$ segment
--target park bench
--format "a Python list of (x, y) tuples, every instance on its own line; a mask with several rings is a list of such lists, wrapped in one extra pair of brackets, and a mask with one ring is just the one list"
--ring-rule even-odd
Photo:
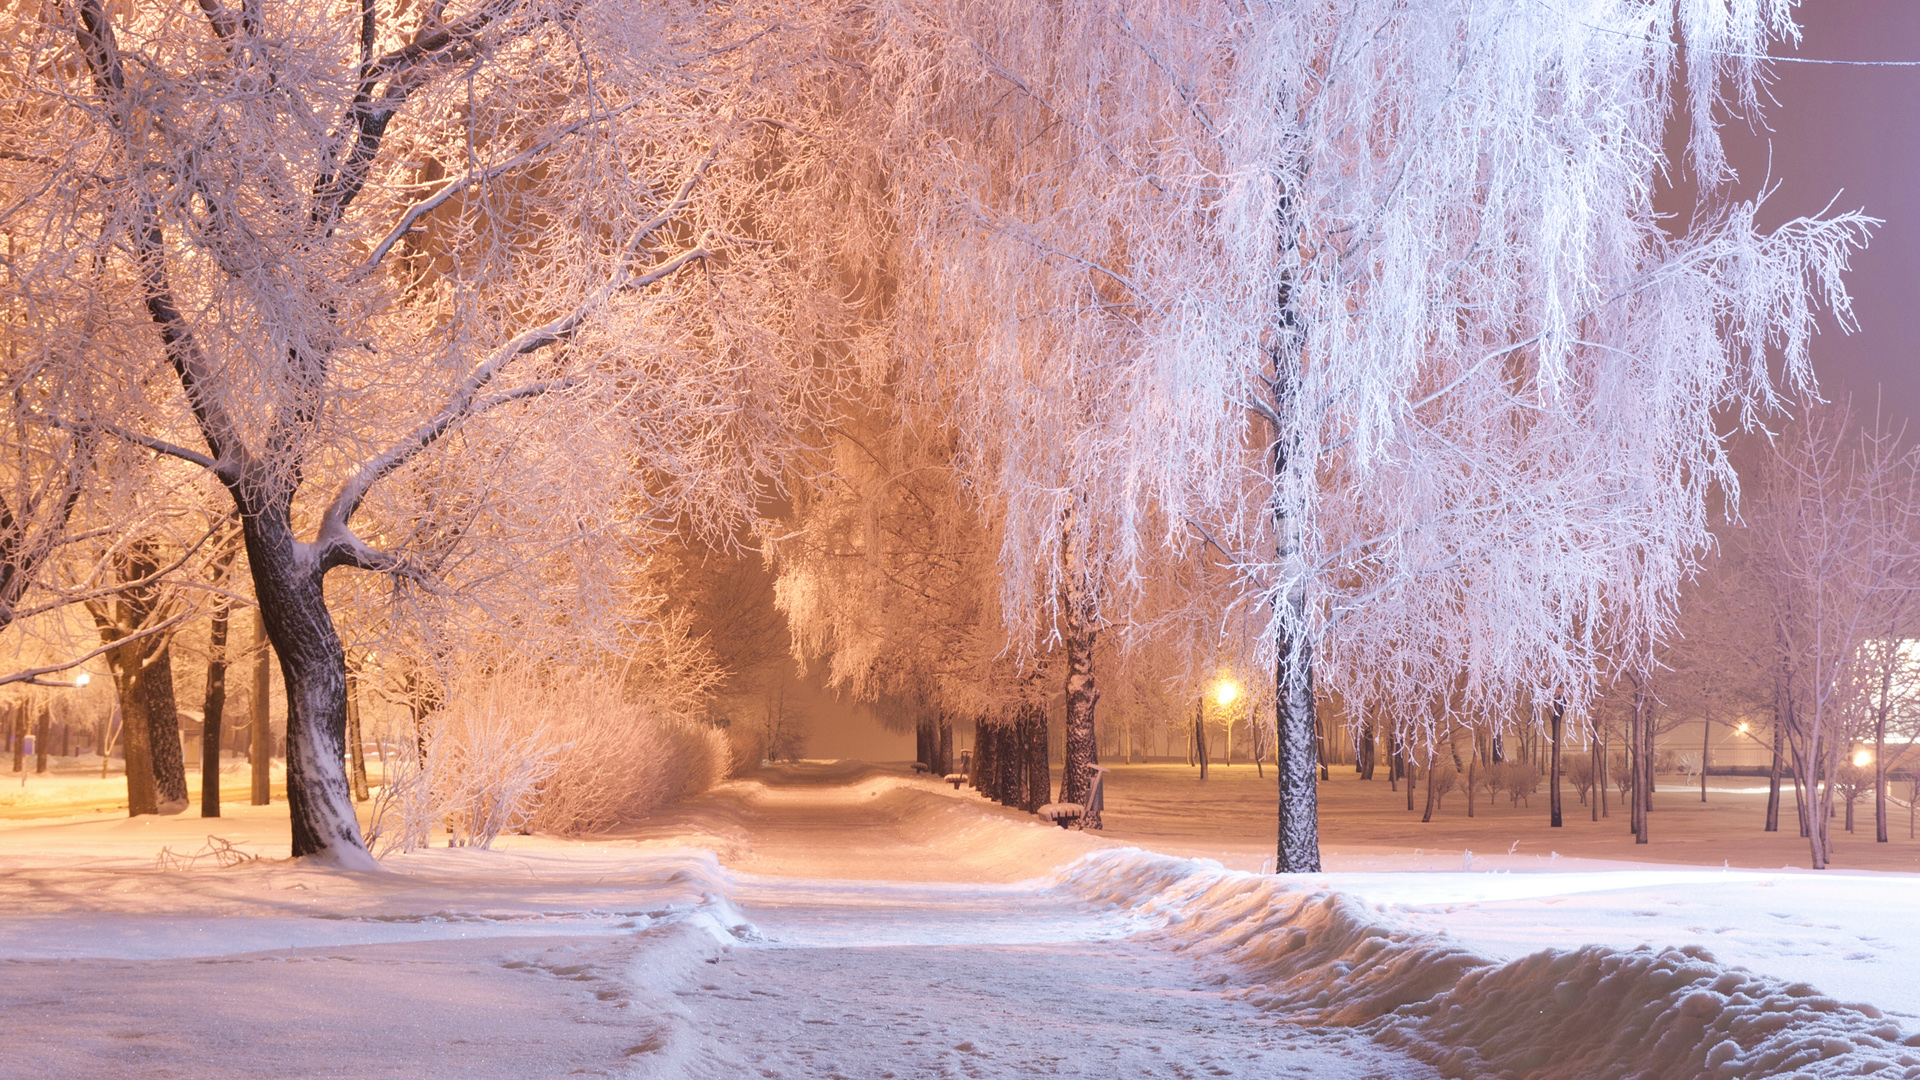
[(1047, 803), (1038, 808), (1035, 812), (1037, 816), (1050, 820), (1064, 829), (1069, 828), (1084, 816), (1085, 808), (1079, 803)]

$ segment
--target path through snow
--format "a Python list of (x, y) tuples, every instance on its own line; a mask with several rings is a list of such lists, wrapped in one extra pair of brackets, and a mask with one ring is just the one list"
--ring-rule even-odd
[[(1342, 874), (1280, 880), (1065, 832), (923, 780), (852, 765), (786, 770), (731, 784), (623, 838), (595, 844), (509, 837), (498, 852), (434, 849), (391, 860), (385, 873), (351, 875), (272, 858), (223, 869), (155, 870), (156, 847), (193, 850), (211, 821), (91, 816), (0, 825), (0, 1077), (328, 1077), (511, 1080), (550, 1076), (729, 1077), (1326, 1076), (1721, 1077), (1920, 1075), (1920, 1041), (1860, 996), (1912, 1016), (1915, 1002), (1890, 978), (1856, 998), (1854, 948), (1890, 949), (1897, 969), (1915, 909), (1911, 877), (1699, 872)], [(270, 853), (285, 819), (248, 811), (214, 825), (227, 838)], [(1808, 975), (1809, 956), (1856, 942)], [(1735, 969), (1708, 949), (1728, 950), (1755, 971)]]

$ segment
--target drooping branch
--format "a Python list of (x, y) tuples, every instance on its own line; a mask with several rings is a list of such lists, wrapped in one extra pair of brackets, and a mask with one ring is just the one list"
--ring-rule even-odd
[(27, 669), (0, 676), (0, 686), (15, 683), (45, 686), (65, 686), (70, 684), (40, 682), (42, 676), (70, 670), (104, 654), (152, 636), (169, 631), (196, 613), (196, 609), (188, 608), (177, 613), (163, 622), (125, 635), (100, 646), (76, 658), (56, 664)]

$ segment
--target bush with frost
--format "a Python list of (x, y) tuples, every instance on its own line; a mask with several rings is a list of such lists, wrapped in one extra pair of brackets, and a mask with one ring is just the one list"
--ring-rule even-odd
[(724, 777), (730, 762), (725, 734), (711, 726), (687, 720), (627, 696), (613, 675), (550, 676), (514, 667), (457, 680), (445, 706), (425, 719), (418, 739), (405, 739), (374, 808), (373, 849), (377, 855), (425, 846), (435, 826), (446, 828), (449, 845), (488, 847), (501, 832), (593, 833), (643, 816), (665, 803), (703, 791)]

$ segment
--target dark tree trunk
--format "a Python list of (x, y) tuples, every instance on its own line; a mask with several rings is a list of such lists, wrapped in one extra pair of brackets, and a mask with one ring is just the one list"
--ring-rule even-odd
[(1026, 785), (1022, 809), (1032, 813), (1052, 800), (1052, 782), (1050, 765), (1048, 719), (1044, 706), (1030, 704), (1024, 708), (1022, 715), (1022, 741), (1025, 752), (1025, 775)]
[(1565, 702), (1556, 699), (1552, 707), (1551, 724), (1551, 751), (1549, 791), (1550, 799), (1550, 827), (1557, 828), (1563, 827), (1563, 808), (1561, 784), (1562, 774), (1562, 749), (1564, 730)]
[(186, 780), (183, 748), (171, 662), (171, 649), (169, 644), (162, 647), (149, 661), (145, 685), (148, 738), (156, 797), (160, 813), (179, 813), (188, 806), (189, 796)]
[(1464, 775), (1467, 815), (1470, 819), (1476, 816), (1475, 803), (1476, 779), (1479, 755), (1479, 750), (1477, 733), (1470, 731), (1470, 751), (1466, 761), (1463, 774), (1459, 769), (1457, 743), (1452, 747), (1456, 765), (1456, 775)]
[[(210, 627), (209, 659), (203, 700), (202, 767), (202, 817), (220, 817), (220, 764), (226, 699), (227, 651), (232, 605), (230, 599), (221, 594), (216, 600)], [(238, 552), (237, 533), (228, 530), (210, 566), (211, 584), (223, 588), (229, 579), (233, 561)]]
[(9, 746), (12, 754), (12, 771), (16, 773), (25, 773), (25, 735), (27, 728), (28, 704), (23, 700), (15, 706), (10, 715), (8, 727)]
[(932, 756), (929, 737), (931, 725), (929, 721), (923, 719), (915, 721), (915, 761), (931, 770)]
[(324, 571), (306, 545), (297, 544), (284, 506), (274, 506), (243, 513), (242, 522), (250, 566), (267, 631), (279, 660), (287, 694), (286, 770), (294, 857), (316, 856), (345, 868), (374, 869), (377, 865), (366, 851), (354, 810), (345, 767), (346, 689), (344, 651), (324, 599)]
[[(121, 720), (120, 741), (123, 751), (129, 817), (159, 813), (159, 807), (149, 744), (149, 728), (146, 715), (147, 697), (145, 690), (146, 671), (137, 656), (123, 663), (113, 658), (123, 650), (117, 649), (107, 653), (113, 665)], [(126, 652), (135, 653), (135, 647), (126, 647)]]
[(1800, 838), (1810, 839), (1810, 823), (1809, 804), (1813, 790), (1814, 778), (1811, 771), (1807, 769), (1797, 746), (1790, 746), (1791, 758), (1791, 776), (1793, 783)]
[(1412, 760), (1407, 752), (1407, 747), (1404, 741), (1404, 736), (1400, 736), (1399, 749), (1402, 766), (1402, 776), (1406, 793), (1406, 809), (1410, 812), (1415, 809), (1415, 771), (1412, 766)]
[(1018, 730), (1017, 721), (1003, 724), (996, 730), (996, 769), (997, 775), (995, 799), (1003, 805), (1016, 806), (1021, 800), (1021, 765)]
[(1589, 714), (1589, 741), (1590, 773), (1592, 788), (1590, 807), (1590, 820), (1597, 823), (1602, 815), (1602, 804), (1605, 797), (1604, 747), (1599, 735), (1598, 721)]
[(1876, 843), (1888, 843), (1887, 782), (1885, 746), (1888, 717), (1891, 707), (1891, 692), (1892, 670), (1890, 663), (1883, 667), (1879, 707), (1875, 710), (1875, 745), (1874, 754)]
[[(1424, 813), (1421, 819), (1423, 823), (1430, 823), (1436, 808), (1436, 786), (1433, 779), (1433, 770), (1436, 759), (1436, 755), (1430, 750), (1425, 769), (1425, 779), (1426, 797)], [(1408, 788), (1411, 792), (1411, 783)]]
[[(1060, 787), (1060, 801), (1087, 806), (1090, 800), (1095, 771), (1099, 761), (1095, 711), (1099, 693), (1095, 682), (1094, 651), (1096, 632), (1091, 624), (1091, 606), (1081, 588), (1073, 587), (1067, 591), (1064, 641), (1066, 654), (1065, 715), (1063, 738), (1063, 769)], [(1098, 811), (1089, 809), (1082, 821), (1084, 828), (1099, 829), (1101, 825)]]
[(270, 720), (270, 679), (271, 645), (268, 639), (264, 617), (256, 611), (255, 657), (250, 705), (249, 755), (251, 788), (250, 797), (251, 805), (261, 806), (270, 805), (271, 785), (270, 774), (272, 746)]
[(1385, 734), (1387, 745), (1390, 790), (1397, 790), (1398, 782), (1404, 777), (1405, 769), (1404, 752), (1395, 726), (1390, 724), (1387, 728)]
[(953, 729), (951, 721), (943, 715), (939, 724), (939, 739), (937, 756), (933, 771), (936, 775), (944, 777), (953, 773)]
[(43, 705), (40, 711), (36, 726), (35, 745), (35, 774), (44, 774), (47, 770), (50, 751), (51, 717), (50, 707)]
[(1372, 781), (1375, 763), (1375, 746), (1377, 739), (1376, 723), (1371, 716), (1366, 720), (1361, 733), (1361, 744), (1359, 750), (1357, 767), (1361, 780)]
[(220, 817), (220, 755), (225, 704), (227, 663), (226, 648), (229, 629), (230, 604), (223, 599), (216, 604), (210, 628), (210, 651), (203, 705), (202, 760), (202, 817), (207, 818)]
[(970, 781), (971, 786), (991, 798), (991, 782), (994, 775), (991, 751), (992, 729), (976, 718), (973, 742), (974, 751)]
[(1208, 778), (1210, 759), (1204, 724), (1204, 696), (1197, 699), (1193, 727), (1194, 755), (1200, 770), (1200, 779), (1204, 780)]
[(1650, 694), (1645, 677), (1637, 677), (1634, 682), (1634, 700), (1629, 733), (1629, 774), (1631, 778), (1631, 801), (1630, 826), (1637, 845), (1649, 842), (1648, 811), (1651, 805), (1647, 797), (1648, 780), (1652, 771), (1648, 753), (1651, 743), (1650, 730), (1652, 726)]
[(1769, 774), (1769, 794), (1767, 804), (1764, 832), (1777, 832), (1779, 827), (1779, 817), (1781, 800), (1783, 764), (1783, 728), (1776, 716), (1773, 732), (1772, 756)]

